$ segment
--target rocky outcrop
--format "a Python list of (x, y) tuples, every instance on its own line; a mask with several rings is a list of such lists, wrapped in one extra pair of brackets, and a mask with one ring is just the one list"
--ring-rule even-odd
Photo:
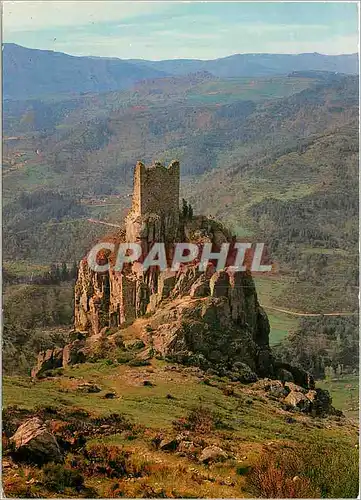
[[(85, 258), (81, 263), (75, 290), (75, 329), (88, 332), (89, 337), (97, 337), (105, 327), (115, 328), (133, 322), (146, 314), (150, 316), (148, 328), (141, 339), (157, 354), (189, 363), (196, 363), (205, 367), (215, 364), (235, 373), (239, 372), (240, 379), (254, 381), (255, 373), (262, 376), (271, 375), (273, 371), (268, 339), (269, 327), (267, 316), (259, 304), (253, 280), (249, 272), (232, 272), (230, 266), (218, 272), (211, 264), (206, 271), (200, 271), (194, 262), (183, 266), (177, 271), (150, 269), (143, 274), (138, 263), (130, 264), (120, 272), (114, 270), (115, 254), (111, 252), (105, 257), (110, 266), (109, 271), (101, 274), (90, 269)], [(222, 225), (213, 220), (200, 216), (185, 220), (181, 217), (177, 223), (177, 240), (201, 245), (211, 243), (216, 251), (224, 241), (232, 243), (231, 235)], [(134, 227), (134, 239), (146, 246), (153, 241), (166, 241), (167, 257), (171, 258), (173, 246), (169, 242), (170, 234), (174, 240), (175, 232), (162, 223), (157, 225), (158, 219), (146, 214), (142, 218), (142, 225)], [(137, 203), (127, 218), (127, 232), (119, 235), (118, 242), (125, 242), (131, 232), (129, 228), (132, 213), (138, 213)], [(248, 366), (247, 370), (232, 369), (238, 361)], [(165, 214), (160, 211), (160, 218), (164, 220)]]
[[(75, 328), (82, 332), (86, 331), (91, 335), (98, 335), (103, 328), (108, 326), (115, 327), (124, 325), (147, 313), (153, 313), (165, 298), (181, 295), (185, 290), (192, 296), (205, 296), (209, 294), (209, 280), (205, 285), (203, 273), (196, 271), (194, 267), (189, 273), (181, 271), (178, 275), (167, 270), (162, 272), (157, 268), (150, 268), (147, 272), (143, 273), (138, 263), (125, 265), (121, 273), (115, 270), (116, 256), (118, 244), (126, 242), (127, 236), (123, 231), (105, 241), (115, 244), (115, 252), (108, 251), (101, 263), (109, 263), (110, 267), (109, 271), (102, 273), (96, 272), (90, 268), (85, 257), (80, 263), (75, 290)], [(144, 252), (148, 251), (151, 244), (155, 242), (165, 242), (168, 262), (170, 262), (174, 251), (174, 240), (194, 243), (200, 245), (204, 243), (211, 243), (218, 247), (221, 243), (232, 240), (229, 232), (218, 223), (201, 216), (188, 220), (179, 222), (176, 228), (176, 239), (172, 230), (162, 222), (159, 226), (154, 226), (154, 219), (148, 213), (143, 219), (143, 226), (136, 230), (135, 240), (141, 243)], [(217, 295), (221, 277), (214, 277), (216, 289), (213, 295)], [(190, 280), (194, 286), (193, 291), (188, 287)], [(173, 241), (169, 243), (170, 233)]]
[(315, 382), (313, 376), (305, 370), (289, 364), (275, 360), (274, 363), (274, 374), (277, 379), (284, 381), (293, 382), (297, 385), (305, 388), (314, 389), (315, 387)]
[(291, 391), (286, 397), (284, 400), (285, 404), (298, 409), (303, 412), (308, 412), (310, 408), (310, 400), (300, 391)]
[(17, 430), (10, 440), (14, 447), (14, 456), (22, 460), (30, 460), (33, 462), (41, 464), (47, 462), (63, 462), (63, 457), (60, 448), (55, 438), (47, 429), (45, 425), (39, 418), (35, 417), (24, 422)]
[(46, 374), (54, 369), (84, 362), (86, 358), (85, 340), (81, 340), (77, 339), (61, 348), (56, 348), (45, 351), (38, 354), (36, 366), (32, 369), (31, 374), (32, 377), (39, 377)]
[(37, 359), (37, 365), (32, 369), (31, 376), (34, 377), (38, 376), (42, 372), (44, 372), (48, 370), (52, 370), (63, 366), (63, 348), (54, 348), (56, 349), (51, 349), (39, 353)]
[(267, 316), (259, 304), (253, 279), (249, 272), (232, 272), (232, 263), (227, 260), (223, 270), (216, 270), (212, 261), (205, 271), (199, 270), (197, 261), (182, 265), (178, 271), (160, 271), (157, 266), (144, 271), (139, 262), (126, 264), (120, 272), (115, 266), (119, 244), (126, 242), (138, 242), (146, 252), (156, 242), (165, 244), (166, 259), (170, 262), (174, 253), (174, 243), (178, 241), (192, 243), (201, 248), (205, 243), (211, 244), (212, 252), (219, 251), (223, 243), (229, 243), (231, 248), (235, 241), (230, 232), (215, 220), (201, 216), (194, 216), (189, 206), (185, 203), (180, 213), (179, 206), (179, 162), (174, 162), (167, 168), (157, 163), (149, 168), (138, 162), (135, 170), (133, 200), (131, 209), (125, 220), (125, 229), (105, 240), (113, 245), (113, 250), (103, 250), (98, 257), (99, 264), (109, 264), (109, 270), (99, 273), (90, 268), (85, 257), (80, 264), (75, 290), (75, 330), (86, 334), (86, 344), (72, 342), (63, 349), (57, 349), (40, 354), (37, 367), (32, 371), (35, 376), (57, 367), (84, 361), (87, 347), (92, 342), (101, 341), (104, 330), (123, 328), (147, 316), (147, 323), (140, 327), (140, 336), (145, 345), (144, 359), (157, 355), (206, 369), (214, 370), (235, 380), (251, 383), (259, 377), (282, 377), (308, 389), (315, 389), (312, 380), (305, 372), (285, 364), (275, 362), (272, 358), (269, 346), (269, 324)]
[(308, 390), (306, 386), (301, 386), (291, 382), (283, 382), (279, 380), (272, 380), (267, 378), (258, 381), (254, 386), (255, 388), (264, 390), (267, 395), (274, 400), (278, 400), (283, 403), (284, 407), (288, 410), (311, 414), (314, 416), (322, 416), (330, 414), (339, 415), (343, 414), (332, 406), (332, 399), (328, 391), (319, 388)]
[[(249, 373), (269, 374), (272, 362), (268, 342), (269, 324), (257, 300), (251, 275), (238, 276), (227, 270), (200, 275), (195, 267), (190, 267), (177, 274), (174, 287), (170, 294), (171, 300), (165, 301), (149, 318), (147, 326), (144, 330), (143, 339), (146, 344), (152, 346), (154, 352), (166, 357), (170, 357), (183, 363), (192, 362), (200, 364), (204, 368), (220, 365), (234, 371), (245, 372), (245, 364)], [(202, 293), (198, 295), (193, 293), (196, 285), (202, 286)]]

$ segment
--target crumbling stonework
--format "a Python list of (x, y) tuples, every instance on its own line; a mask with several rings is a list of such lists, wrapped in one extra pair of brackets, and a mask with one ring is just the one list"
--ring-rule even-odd
[(143, 241), (149, 242), (154, 241), (162, 242), (175, 241), (178, 232), (179, 216), (180, 167), (178, 161), (173, 161), (167, 168), (157, 162), (149, 167), (140, 162), (136, 164), (134, 176), (134, 186), (132, 204), (131, 209), (125, 221), (126, 229), (126, 241), (130, 242)]

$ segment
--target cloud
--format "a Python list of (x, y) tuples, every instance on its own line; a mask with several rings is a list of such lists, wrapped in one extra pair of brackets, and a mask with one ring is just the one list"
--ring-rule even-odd
[(236, 53), (287, 53), (318, 52), (332, 54), (357, 52), (358, 45), (354, 6), (346, 4), (313, 2), (309, 4), (292, 2), (287, 3), (277, 2), (243, 2), (236, 3), (220, 2), (175, 2), (80, 1), (29, 1), (4, 2), (3, 28), (5, 40), (30, 47), (60, 51), (76, 55), (88, 55), (127, 58), (162, 59), (188, 58), (213, 59)]
[(110, 1), (13, 1), (3, 1), (3, 27), (6, 33), (13, 33), (25, 31), (36, 31), (40, 29), (50, 30), (51, 29), (87, 25), (96, 23), (115, 22), (164, 11), (169, 8), (168, 2), (154, 2), (138, 1), (134, 2), (112, 0)]
[(161, 37), (172, 38), (176, 40), (178, 39), (195, 40), (213, 40), (219, 38), (221, 34), (213, 33), (203, 33), (195, 32), (197, 33), (187, 32), (183, 32), (175, 30), (171, 31), (157, 31), (153, 33), (154, 37)]

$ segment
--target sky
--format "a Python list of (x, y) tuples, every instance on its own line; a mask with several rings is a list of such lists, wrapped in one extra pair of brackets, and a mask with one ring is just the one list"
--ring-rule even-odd
[(3, 1), (3, 42), (10, 42), (32, 48), (53, 50), (75, 55), (118, 57), (124, 59), (140, 58), (153, 60), (186, 58), (199, 59), (213, 59), (239, 53), (290, 53), (317, 52), (327, 54), (353, 53), (358, 51), (358, 6), (357, 2), (189, 2), (161, 1), (157, 2), (125, 1), (48, 1)]

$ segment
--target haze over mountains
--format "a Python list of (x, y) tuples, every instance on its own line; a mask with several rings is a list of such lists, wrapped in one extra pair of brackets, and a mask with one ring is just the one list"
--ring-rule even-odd
[(134, 60), (124, 60), (116, 58), (86, 57), (79, 57), (47, 50), (31, 49), (7, 42), (3, 46), (3, 94), (5, 99), (25, 99), (49, 95), (90, 92), (103, 92), (120, 90), (129, 88), (137, 82), (141, 80), (183, 75), (202, 71), (206, 71), (217, 77), (223, 78), (244, 77), (256, 77), (278, 75), (286, 75), (294, 71), (329, 71), (350, 74), (356, 74), (358, 70), (358, 54), (326, 55), (315, 53), (293, 55), (289, 54), (238, 54), (223, 58), (212, 60), (181, 59), (158, 61)]

